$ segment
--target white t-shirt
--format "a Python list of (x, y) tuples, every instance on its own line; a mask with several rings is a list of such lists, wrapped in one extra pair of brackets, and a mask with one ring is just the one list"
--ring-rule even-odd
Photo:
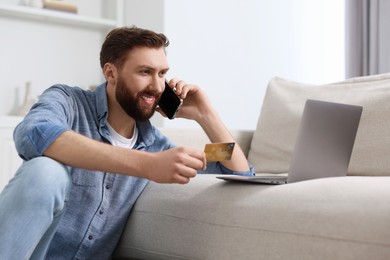
[(132, 138), (129, 139), (122, 136), (115, 131), (107, 121), (107, 126), (111, 135), (112, 139), (112, 145), (121, 147), (126, 148), (132, 149), (134, 146), (137, 140), (138, 136), (138, 129), (135, 124)]

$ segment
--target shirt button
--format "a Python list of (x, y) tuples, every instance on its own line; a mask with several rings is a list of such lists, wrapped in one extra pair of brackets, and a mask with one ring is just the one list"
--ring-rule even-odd
[(106, 185), (105, 187), (106, 189), (110, 189), (110, 185)]
[(89, 235), (88, 239), (91, 240), (93, 239), (93, 236), (91, 235)]
[(101, 215), (105, 212), (102, 210), (100, 210), (99, 213)]

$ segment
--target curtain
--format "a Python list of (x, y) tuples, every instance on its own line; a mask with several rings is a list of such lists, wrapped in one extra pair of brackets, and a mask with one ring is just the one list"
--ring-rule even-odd
[(386, 0), (346, 0), (346, 78), (361, 76), (371, 75), (390, 72), (390, 1)]

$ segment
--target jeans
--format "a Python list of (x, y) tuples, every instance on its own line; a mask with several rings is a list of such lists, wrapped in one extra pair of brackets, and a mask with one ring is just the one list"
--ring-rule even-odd
[(9, 183), (0, 194), (0, 259), (14, 260), (29, 259), (44, 259), (51, 240), (55, 232), (64, 210), (69, 194), (72, 183), (68, 171), (64, 165), (56, 161), (46, 157), (38, 157), (23, 163)]

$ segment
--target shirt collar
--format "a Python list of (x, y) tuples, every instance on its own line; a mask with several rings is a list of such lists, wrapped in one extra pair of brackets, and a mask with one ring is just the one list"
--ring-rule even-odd
[(96, 90), (96, 102), (97, 116), (99, 121), (101, 121), (103, 118), (104, 120), (107, 118), (108, 112), (107, 96), (106, 89), (106, 82), (97, 87)]

